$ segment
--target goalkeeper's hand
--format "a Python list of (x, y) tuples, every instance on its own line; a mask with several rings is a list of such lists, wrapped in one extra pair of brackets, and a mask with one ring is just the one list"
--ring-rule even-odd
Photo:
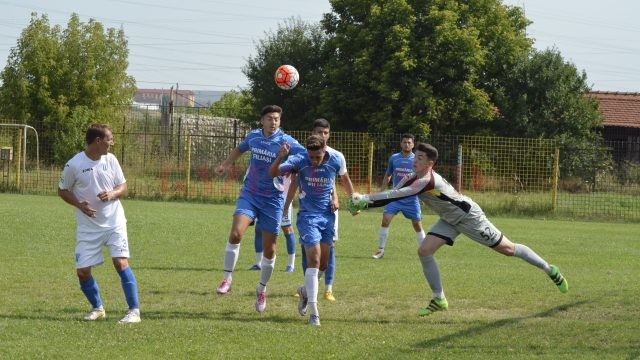
[(363, 210), (367, 208), (369, 203), (371, 203), (369, 196), (365, 194), (365, 195), (357, 193), (353, 193), (349, 202), (347, 208), (351, 214), (355, 216)]

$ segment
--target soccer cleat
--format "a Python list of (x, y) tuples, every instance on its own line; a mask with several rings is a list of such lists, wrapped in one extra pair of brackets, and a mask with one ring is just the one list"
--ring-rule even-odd
[(221, 283), (216, 290), (217, 294), (222, 295), (226, 294), (231, 291), (231, 281), (226, 279), (224, 279)]
[(257, 271), (261, 270), (261, 267), (257, 264), (254, 265), (247, 270), (251, 271)]
[(562, 293), (564, 293), (568, 292), (568, 283), (566, 279), (564, 277), (559, 271), (558, 267), (554, 265), (550, 265), (551, 271), (549, 274), (549, 276), (552, 280), (557, 286)]
[(93, 321), (106, 319), (106, 314), (105, 310), (101, 307), (100, 308), (96, 308), (92, 309), (92, 311), (84, 317), (84, 320), (89, 321)]
[(297, 290), (297, 294), (299, 298), (298, 307), (299, 314), (302, 316), (306, 315), (307, 311), (308, 300), (307, 295), (306, 295), (304, 286), (300, 286)]
[(378, 249), (374, 255), (372, 255), (372, 258), (375, 259), (382, 259), (384, 256), (384, 250), (382, 249)]
[(320, 326), (320, 319), (318, 315), (315, 315), (311, 314), (309, 318), (309, 324), (313, 326)]
[(285, 272), (289, 273), (293, 273), (294, 271), (294, 266), (287, 266), (285, 270)]
[(419, 316), (428, 316), (437, 311), (444, 311), (448, 309), (448, 303), (446, 299), (447, 298), (438, 299), (440, 298), (433, 298), (427, 307), (420, 310), (419, 312)]
[(326, 291), (324, 294), (324, 298), (329, 301), (331, 302), (335, 302), (336, 300), (332, 292), (333, 291)]
[(256, 290), (256, 299), (255, 308), (257, 312), (261, 313), (265, 311), (266, 307), (266, 292), (257, 292)]
[(137, 323), (141, 322), (141, 318), (140, 316), (139, 309), (130, 309), (121, 320), (119, 320), (118, 324), (128, 324)]

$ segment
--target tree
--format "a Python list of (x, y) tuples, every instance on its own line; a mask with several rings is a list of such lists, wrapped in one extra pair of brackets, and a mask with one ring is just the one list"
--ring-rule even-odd
[[(253, 122), (257, 120), (260, 109), (266, 104), (275, 104), (283, 107), (283, 127), (287, 129), (309, 129), (311, 122), (318, 117), (325, 117), (318, 111), (320, 90), (324, 83), (324, 67), (327, 62), (326, 37), (319, 24), (310, 24), (298, 19), (288, 19), (284, 25), (279, 25), (276, 31), (266, 33), (266, 37), (257, 44), (256, 55), (249, 59), (243, 71), (249, 80), (251, 96), (255, 99)], [(284, 64), (292, 65), (299, 71), (301, 78), (299, 84), (292, 90), (281, 90), (274, 84), (274, 73), (279, 66)]]
[(600, 166), (609, 167), (611, 160), (605, 152), (596, 149), (601, 139), (598, 131), (602, 126), (602, 116), (598, 109), (597, 102), (592, 98), (585, 96), (590, 90), (587, 84), (587, 74), (579, 71), (573, 64), (566, 62), (556, 49), (548, 49), (543, 51), (532, 51), (529, 57), (520, 62), (504, 80), (505, 97), (496, 99), (500, 109), (500, 116), (494, 127), (494, 133), (503, 136), (512, 136), (557, 139), (561, 147), (561, 163), (564, 176), (573, 176), (593, 178)]
[(494, 91), (498, 88), (496, 76), (512, 67), (527, 52), (531, 45), (524, 32), (527, 22), (521, 13), (505, 6), (498, 0), (455, 1), (446, 0), (332, 0), (332, 13), (326, 14), (322, 23), (329, 36), (329, 46), (334, 52), (327, 67), (327, 83), (322, 92), (322, 110), (340, 121), (355, 126), (357, 130), (378, 131), (410, 131), (422, 135), (432, 133), (469, 133), (496, 118), (496, 109), (491, 100)]
[(243, 90), (239, 91), (234, 90), (227, 92), (217, 101), (208, 108), (212, 115), (222, 117), (239, 119), (245, 123), (255, 125), (257, 119), (255, 111), (255, 100), (250, 94), (248, 90)]
[(0, 113), (16, 121), (34, 126), (41, 135), (42, 146), (54, 148), (55, 159), (47, 159), (61, 164), (82, 148), (84, 132), (89, 123), (99, 122), (108, 123), (117, 128), (124, 117), (116, 115), (125, 109), (117, 107), (131, 103), (135, 90), (135, 80), (125, 72), (128, 66), (128, 49), (123, 29), (108, 28), (106, 32), (102, 24), (92, 19), (87, 23), (82, 23), (77, 14), (72, 14), (65, 30), (58, 26), (50, 26), (48, 16), (32, 13), (30, 23), (23, 31), (15, 47), (11, 49), (7, 64), (0, 76), (3, 84), (0, 90)]

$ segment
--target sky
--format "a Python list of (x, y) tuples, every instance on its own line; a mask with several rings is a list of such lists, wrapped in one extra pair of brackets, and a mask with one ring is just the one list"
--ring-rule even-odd
[[(10, 49), (15, 46), (22, 30), (28, 25), (31, 13), (47, 14), (52, 25), (58, 24), (65, 28), (71, 13), (77, 13), (83, 23), (93, 17), (108, 27), (123, 28), (129, 43), (129, 74), (135, 78), (138, 88), (151, 88), (166, 89), (177, 86), (181, 89), (225, 91), (247, 87), (248, 82), (241, 70), (247, 59), (255, 54), (256, 43), (292, 16), (310, 22), (318, 22), (331, 8), (328, 0), (185, 0), (179, 1), (157, 0), (0, 0), (0, 66), (4, 68)], [(565, 59), (587, 73), (588, 85), (599, 91), (640, 92), (640, 25), (640, 0), (503, 0), (503, 4), (523, 7), (526, 15), (533, 23), (527, 30), (527, 35), (535, 40), (534, 47), (541, 50), (553, 47), (559, 50)]]

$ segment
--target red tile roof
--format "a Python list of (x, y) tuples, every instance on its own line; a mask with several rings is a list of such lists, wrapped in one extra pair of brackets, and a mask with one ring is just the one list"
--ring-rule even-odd
[(600, 110), (604, 117), (603, 122), (603, 126), (612, 126), (636, 128), (640, 128), (640, 93), (618, 92), (607, 92), (594, 91), (587, 94), (598, 101)]

